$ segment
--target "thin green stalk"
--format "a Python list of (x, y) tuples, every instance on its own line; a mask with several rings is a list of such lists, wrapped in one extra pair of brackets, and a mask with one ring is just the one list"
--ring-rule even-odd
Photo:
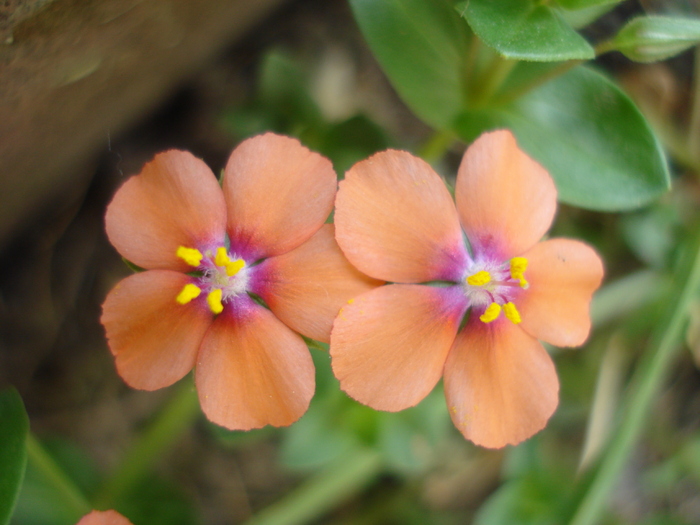
[(118, 468), (108, 480), (95, 498), (95, 505), (99, 508), (110, 508), (121, 495), (129, 491), (177, 441), (185, 430), (190, 426), (199, 413), (198, 400), (191, 381), (188, 377), (181, 385), (148, 428), (144, 431), (126, 454)]
[(505, 58), (496, 54), (484, 76), (480, 79), (480, 83), (476, 88), (473, 101), (474, 106), (478, 107), (488, 104), (507, 78), (518, 61)]
[(628, 395), (623, 406), (620, 426), (611, 441), (600, 465), (575, 512), (571, 525), (593, 525), (598, 523), (616, 483), (646, 423), (654, 398), (666, 377), (669, 368), (680, 349), (688, 314), (689, 307), (700, 286), (700, 230), (693, 245), (694, 250), (693, 259), (687, 272), (683, 272), (684, 279), (679, 280), (674, 287), (674, 299), (666, 322), (658, 324), (659, 330), (655, 333), (633, 378)]
[(420, 157), (430, 163), (437, 161), (445, 154), (456, 140), (455, 134), (449, 130), (443, 130), (437, 132), (428, 139), (421, 147), (418, 152)]
[(506, 93), (501, 97), (497, 97), (497, 105), (506, 105), (516, 100), (553, 79), (562, 75), (583, 62), (582, 60), (571, 60), (562, 63), (541, 76), (534, 79), (528, 83), (524, 83), (518, 87)]
[(27, 454), (28, 460), (61, 495), (63, 500), (68, 508), (75, 511), (76, 521), (81, 517), (89, 513), (92, 509), (87, 499), (80, 490), (64, 472), (61, 468), (46, 451), (32, 433), (29, 433), (27, 437)]
[(323, 472), (307, 481), (280, 501), (268, 507), (248, 521), (245, 525), (294, 525), (312, 522), (362, 489), (381, 472), (382, 462), (378, 452), (370, 450), (362, 449), (350, 455)]

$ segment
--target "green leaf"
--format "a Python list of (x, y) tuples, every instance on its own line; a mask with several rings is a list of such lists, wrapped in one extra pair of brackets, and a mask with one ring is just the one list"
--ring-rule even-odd
[(521, 147), (546, 168), (555, 180), (561, 201), (585, 208), (606, 211), (630, 210), (648, 204), (668, 189), (670, 184), (668, 169), (660, 146), (649, 125), (634, 104), (616, 85), (600, 74), (582, 65), (544, 85), (507, 107), (485, 110), (478, 114), (467, 112), (459, 119), (455, 131), (469, 143), (482, 131), (499, 127), (507, 127), (513, 130)]
[(26, 447), (26, 441), (29, 428), (29, 421), (21, 397), (13, 387), (0, 392), (0, 524), (5, 525), (9, 523), (24, 476), (27, 458)]
[(682, 52), (700, 42), (700, 20), (659, 16), (645, 16), (635, 18), (628, 22), (618, 34), (610, 41), (601, 46), (604, 51), (618, 50), (632, 60), (647, 63), (666, 59)]
[(549, 61), (582, 60), (595, 58), (594, 50), (587, 41), (562, 19), (555, 10), (548, 6), (532, 0), (468, 0), (457, 4), (457, 10), (466, 18), (474, 32), (487, 44), (507, 58), (532, 61)]
[(400, 96), (422, 120), (437, 128), (447, 128), (462, 110), (465, 88), (464, 69), (468, 54), (469, 29), (446, 0), (350, 0), (354, 15), (363, 34), (374, 54)]
[(571, 10), (585, 9), (587, 8), (608, 5), (613, 5), (621, 2), (623, 0), (556, 0), (558, 4), (566, 9)]

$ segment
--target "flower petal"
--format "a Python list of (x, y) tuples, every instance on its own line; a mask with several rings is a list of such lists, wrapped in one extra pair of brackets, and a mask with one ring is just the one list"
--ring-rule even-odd
[(517, 305), (522, 317), (522, 328), (534, 336), (556, 346), (577, 346), (584, 343), (590, 331), (591, 324), (589, 310), (593, 292), (600, 286), (604, 271), (601, 259), (592, 248), (578, 241), (566, 239), (552, 239), (539, 243), (523, 255), (529, 262), (525, 276), (531, 286), (521, 294)]
[(192, 369), (195, 363), (197, 351), (212, 320), (212, 315), (202, 301), (193, 301), (185, 305), (179, 304), (175, 299), (186, 284), (193, 282), (192, 278), (182, 273), (165, 270), (151, 270), (132, 275), (119, 282), (106, 298), (101, 319), (106, 331), (109, 346), (116, 359), (116, 365), (119, 375), (132, 387), (145, 390), (153, 390), (169, 386), (183, 377)]
[(223, 194), (214, 175), (204, 162), (188, 152), (172, 150), (157, 155), (152, 161), (145, 165), (141, 173), (127, 180), (117, 192), (107, 209), (105, 220), (107, 234), (110, 241), (122, 256), (141, 267), (151, 269), (192, 270), (187, 264), (176, 256), (177, 247), (198, 248), (221, 243), (225, 235), (226, 212)]
[(331, 163), (328, 159), (305, 148), (295, 139), (269, 133), (243, 141), (233, 152), (226, 167), (223, 186), (228, 210), (228, 229), (232, 251), (248, 261), (284, 253), (300, 245), (311, 237), (323, 224), (331, 212), (337, 185), (337, 179)]
[(114, 510), (108, 510), (106, 511), (92, 511), (78, 522), (77, 525), (132, 525), (129, 520)]
[(546, 170), (520, 150), (512, 134), (505, 130), (482, 134), (466, 151), (459, 168), (456, 185), (457, 208), (464, 228), (476, 254), (488, 254), (495, 259), (503, 260), (520, 254), (538, 242), (551, 226), (556, 209), (556, 187)]
[(201, 405), (204, 412), (212, 422), (233, 430), (249, 430), (267, 425), (286, 426), (300, 418), (306, 411), (315, 389), (315, 370), (309, 351), (302, 339), (267, 310), (246, 297), (239, 297), (232, 303), (227, 304), (226, 310), (216, 318), (205, 338), (199, 355), (195, 375)]
[(283, 255), (269, 258), (256, 267), (261, 279), (256, 281), (252, 291), (262, 297), (277, 317), (294, 330), (310, 338), (329, 343), (332, 324), (340, 309), (348, 300), (383, 283), (370, 278), (356, 270), (346, 259), (335, 241), (333, 225), (328, 224), (323, 226), (313, 237), (299, 247)]
[(421, 285), (393, 284), (377, 288), (359, 296), (343, 308), (333, 325), (330, 348), (333, 370), (343, 390), (356, 400), (378, 410), (397, 411), (416, 405), (432, 390), (442, 375), (444, 363), (466, 308), (466, 301), (459, 287), (440, 288)]
[(408, 283), (416, 283), (437, 280), (460, 280), (467, 260), (467, 255), (454, 203), (444, 183), (427, 163), (407, 152), (391, 150), (379, 153), (354, 165), (341, 183), (336, 202), (335, 226), (338, 243), (350, 262), (364, 273), (380, 280)]
[(556, 408), (558, 400), (558, 380), (552, 360), (539, 342), (508, 320), (501, 318), (487, 325), (472, 317), (462, 332), (458, 335), (445, 364), (444, 385), (449, 412), (455, 425), (465, 437), (478, 445), (490, 448), (500, 448), (508, 444), (514, 445), (530, 437), (543, 428)]

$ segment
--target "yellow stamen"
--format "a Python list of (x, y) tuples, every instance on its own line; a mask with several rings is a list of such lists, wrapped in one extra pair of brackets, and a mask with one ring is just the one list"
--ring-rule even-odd
[(213, 313), (218, 314), (223, 311), (222, 296), (222, 290), (217, 288), (213, 290), (208, 294), (207, 298), (207, 302), (210, 308)]
[(200, 264), (203, 257), (202, 253), (197, 249), (180, 246), (176, 252), (177, 257), (183, 259), (188, 265), (196, 267)]
[(519, 324), (521, 321), (521, 317), (516, 307), (511, 301), (503, 305), (503, 310), (507, 318), (515, 324)]
[(183, 288), (176, 298), (176, 300), (178, 303), (183, 305), (188, 303), (200, 295), (202, 289), (191, 283), (187, 283)]
[(501, 311), (501, 306), (494, 302), (489, 305), (479, 319), (485, 323), (489, 323), (497, 319)]
[(467, 284), (474, 286), (483, 286), (491, 281), (491, 276), (488, 271), (482, 270), (472, 275), (467, 278)]
[(225, 265), (226, 267), (226, 272), (228, 276), (232, 276), (236, 275), (239, 271), (245, 267), (245, 263), (243, 259), (236, 259), (235, 261), (229, 262)]
[(523, 257), (514, 257), (510, 262), (510, 266), (511, 274), (512, 278), (519, 280), (520, 286), (523, 288), (527, 288), (529, 285), (527, 281), (524, 277), (524, 272), (526, 271), (528, 264), (528, 260)]
[(225, 247), (218, 247), (216, 253), (214, 262), (218, 266), (225, 267), (230, 261)]
[(528, 262), (526, 258), (522, 257), (513, 257), (510, 262), (510, 268), (512, 277), (519, 279), (523, 275), (527, 268)]

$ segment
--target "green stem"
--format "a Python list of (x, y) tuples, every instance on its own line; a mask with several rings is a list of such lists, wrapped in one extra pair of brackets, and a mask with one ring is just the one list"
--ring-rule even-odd
[(544, 74), (527, 83), (524, 83), (511, 91), (509, 91), (501, 97), (497, 97), (497, 105), (506, 105), (516, 100), (553, 79), (562, 75), (583, 62), (582, 60), (571, 60), (566, 62), (562, 62), (559, 66), (553, 68)]
[(61, 495), (66, 507), (74, 511), (76, 521), (81, 517), (89, 513), (92, 509), (87, 499), (80, 490), (68, 477), (61, 468), (46, 451), (33, 434), (29, 433), (27, 437), (27, 454), (28, 460)]
[(447, 152), (456, 139), (455, 134), (448, 130), (444, 130), (437, 132), (428, 139), (421, 147), (418, 152), (420, 157), (430, 163), (437, 161)]
[(474, 98), (474, 106), (479, 107), (488, 104), (506, 79), (518, 61), (507, 59), (497, 54), (495, 54), (488, 70), (482, 79), (480, 84), (477, 88)]
[(246, 525), (295, 525), (313, 522), (325, 513), (363, 488), (381, 472), (382, 463), (380, 454), (375, 451), (363, 449), (350, 455), (327, 470), (314, 477), (293, 491), (282, 500), (265, 509), (246, 523)]
[(110, 508), (121, 495), (129, 491), (176, 442), (184, 431), (200, 413), (197, 396), (190, 379), (185, 379), (151, 425), (141, 435), (128, 452), (116, 471), (107, 481), (95, 498), (95, 505), (99, 508)]
[(700, 285), (700, 232), (699, 230), (693, 246), (694, 250), (692, 263), (684, 274), (686, 278), (679, 280), (673, 288), (672, 308), (669, 312), (666, 323), (659, 323), (659, 331), (655, 333), (632, 380), (629, 392), (622, 409), (621, 423), (610, 444), (604, 457), (572, 519), (570, 525), (593, 525), (598, 523), (617, 480), (629, 457), (645, 425), (655, 396), (662, 384), (669, 368), (680, 348), (690, 304)]

